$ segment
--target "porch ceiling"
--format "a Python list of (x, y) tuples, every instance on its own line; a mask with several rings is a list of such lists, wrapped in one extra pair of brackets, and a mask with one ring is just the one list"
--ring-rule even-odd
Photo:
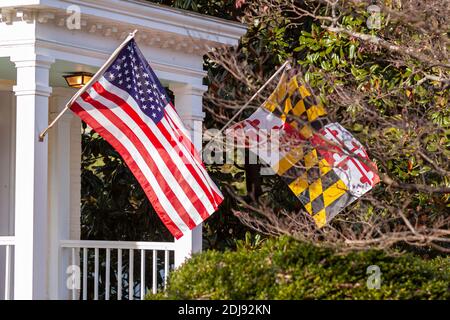
[[(95, 73), (98, 69), (97, 67), (61, 60), (56, 60), (52, 65), (50, 71), (50, 87), (68, 87), (66, 82), (63, 76), (69, 73), (74, 72), (86, 72)], [(6, 57), (0, 57), (0, 81), (5, 80), (12, 81), (14, 84), (16, 81), (16, 70), (13, 63)], [(163, 85), (168, 86), (169, 82), (163, 79), (161, 81)]]
[[(52, 65), (50, 71), (50, 86), (55, 87), (67, 87), (67, 85), (63, 77), (63, 76), (71, 72), (75, 72), (82, 71), (94, 73), (96, 72), (97, 68), (91, 66), (60, 60), (56, 60)], [(0, 57), (0, 80), (8, 80), (16, 82), (16, 70), (13, 63), (6, 57)]]
[(0, 80), (10, 80), (15, 82), (16, 80), (16, 70), (13, 63), (12, 63), (8, 57), (0, 57)]
[[(52, 65), (50, 71), (50, 86), (55, 87), (68, 87), (66, 82), (63, 76), (69, 73), (74, 72), (86, 72), (95, 73), (99, 68), (95, 67), (78, 63), (74, 63), (69, 61), (60, 60), (56, 60)], [(2, 71), (1, 66), (0, 66), (0, 77), (1, 79)], [(162, 81), (164, 85), (168, 85), (167, 81)], [(14, 73), (14, 70), (10, 71)], [(0, 65), (1, 65), (1, 60), (0, 61)]]

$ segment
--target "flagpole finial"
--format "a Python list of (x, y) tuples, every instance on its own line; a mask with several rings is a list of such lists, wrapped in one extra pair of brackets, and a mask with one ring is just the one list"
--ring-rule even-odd
[(285, 69), (286, 67), (286, 71), (291, 71), (289, 70), (293, 69), (293, 62), (292, 58), (288, 58), (286, 61), (287, 63)]
[(298, 72), (298, 68), (294, 66), (293, 60), (292, 58), (288, 58), (287, 60), (286, 71), (289, 77), (294, 77)]

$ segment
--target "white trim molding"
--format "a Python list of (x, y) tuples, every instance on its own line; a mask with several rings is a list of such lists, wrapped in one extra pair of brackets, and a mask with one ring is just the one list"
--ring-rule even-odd
[(240, 23), (193, 13), (184, 10), (180, 10), (143, 1), (125, 0), (2, 0), (0, 19), (4, 24), (11, 24), (15, 21), (24, 21), (28, 23), (52, 24), (60, 28), (67, 29), (66, 20), (68, 16), (67, 9), (72, 5), (77, 6), (81, 15), (80, 22), (80, 29), (72, 31), (123, 39), (132, 29), (138, 29), (137, 40), (147, 45), (189, 53), (203, 54), (212, 48), (223, 45), (236, 45), (241, 37), (246, 31), (245, 26)]

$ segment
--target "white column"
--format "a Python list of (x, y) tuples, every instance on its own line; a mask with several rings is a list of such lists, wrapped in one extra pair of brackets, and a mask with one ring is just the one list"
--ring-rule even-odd
[[(71, 186), (71, 122), (73, 118), (71, 111), (66, 111), (49, 133), (48, 137), (49, 141), (49, 241), (49, 266), (48, 270), (49, 290), (49, 299), (69, 299), (69, 291), (65, 282), (69, 276), (66, 272), (71, 263), (69, 251), (63, 252), (59, 245), (60, 241), (70, 239)], [(67, 89), (57, 88), (51, 98), (51, 105), (50, 120), (54, 119), (64, 107), (73, 94), (72, 90)]]
[(48, 98), (51, 92), (49, 85), (49, 69), (54, 60), (50, 58), (25, 51), (10, 58), (15, 63), (17, 71), (17, 85), (13, 88), (16, 95), (16, 132), (15, 187), (15, 234), (16, 238), (14, 272), (14, 289), (15, 299), (44, 299), (48, 298), (47, 285), (48, 250), (47, 227), (48, 222), (47, 205), (47, 180), (48, 152), (47, 139), (41, 143), (38, 139), (39, 133), (48, 125)]
[[(202, 140), (202, 125), (205, 114), (202, 110), (202, 98), (203, 94), (207, 89), (207, 87), (202, 85), (182, 84), (174, 84), (170, 84), (170, 88), (173, 92), (175, 97), (175, 106), (180, 117), (191, 134), (191, 138), (197, 150), (201, 156)], [(176, 248), (175, 251), (175, 267), (179, 266), (194, 253), (201, 252), (202, 248), (202, 225), (199, 225), (198, 227), (184, 235), (181, 239), (175, 241)]]

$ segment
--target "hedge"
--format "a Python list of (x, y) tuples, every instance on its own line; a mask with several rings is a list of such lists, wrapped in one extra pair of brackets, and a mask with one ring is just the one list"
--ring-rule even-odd
[[(338, 254), (330, 249), (320, 248), (285, 237), (266, 241), (258, 250), (242, 248), (232, 252), (207, 251), (194, 256), (177, 270), (172, 272), (165, 292), (147, 296), (148, 299), (450, 299), (450, 258), (440, 257), (428, 260), (409, 254), (393, 256), (381, 251), (352, 252), (345, 254)], [(368, 289), (367, 284), (367, 267), (376, 264), (381, 270), (381, 285), (379, 289)]]

